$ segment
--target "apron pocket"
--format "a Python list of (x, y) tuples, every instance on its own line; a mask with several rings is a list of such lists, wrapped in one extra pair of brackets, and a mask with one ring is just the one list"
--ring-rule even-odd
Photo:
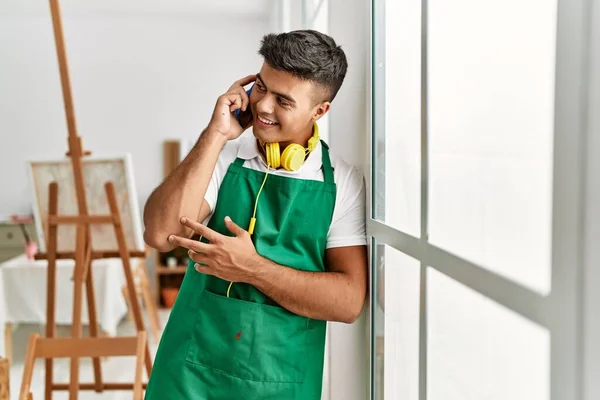
[(306, 333), (309, 319), (289, 312), (283, 308), (225, 297), (205, 290), (201, 300), (192, 338), (186, 357), (186, 361), (221, 371), (229, 375), (246, 380), (279, 383), (303, 383), (306, 370)]

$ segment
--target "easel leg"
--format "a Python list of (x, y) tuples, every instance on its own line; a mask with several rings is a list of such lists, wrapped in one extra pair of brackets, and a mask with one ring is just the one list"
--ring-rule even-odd
[(19, 399), (24, 400), (28, 398), (30, 394), (30, 387), (33, 374), (33, 369), (35, 361), (36, 347), (37, 340), (40, 336), (36, 333), (37, 334), (31, 334), (29, 337), (26, 357), (24, 361), (24, 365), (23, 374)]
[[(93, 282), (93, 276), (91, 264), (91, 252), (92, 248), (91, 243), (91, 237), (88, 230), (86, 253), (86, 265), (85, 270), (87, 274), (84, 278), (86, 286), (86, 293), (89, 321), (90, 337), (99, 337), (99, 330), (96, 312), (95, 292)], [(99, 393), (102, 391), (102, 380), (101, 363), (99, 357), (94, 357), (93, 361), (94, 379), (96, 388), (95, 391)]]
[(138, 333), (137, 345), (137, 349), (136, 353), (137, 357), (133, 387), (134, 392), (133, 395), (134, 400), (142, 400), (142, 383), (143, 367), (145, 356), (144, 348), (147, 343), (147, 336), (145, 332)]
[[(74, 270), (74, 294), (73, 307), (72, 338), (82, 338), (82, 333), (81, 315), (82, 311), (83, 278), (86, 246), (87, 228), (86, 224), (77, 224), (76, 254), (76, 258)], [(71, 360), (69, 400), (77, 400), (79, 387), (79, 358), (73, 356)]]
[[(58, 226), (52, 223), (48, 228), (48, 247), (47, 258), (48, 262), (47, 271), (47, 303), (46, 337), (51, 338), (55, 336), (55, 320), (56, 264), (57, 238), (57, 230)], [(45, 400), (52, 400), (53, 382), (53, 359), (48, 357), (45, 361)], [(49, 210), (48, 214), (49, 218), (57, 215), (58, 211), (58, 186), (56, 182), (52, 182), (49, 186)]]
[(142, 294), (146, 308), (151, 328), (153, 331), (153, 338), (155, 343), (158, 343), (160, 338), (160, 322), (158, 316), (158, 312), (154, 303), (150, 289), (148, 284), (144, 283), (142, 289)]
[[(128, 293), (131, 303), (137, 332), (145, 331), (144, 324), (137, 295), (132, 272), (129, 254), (121, 220), (117, 201), (114, 186), (111, 181), (105, 184), (105, 189), (111, 213), (114, 219), (115, 236), (117, 241), (126, 279)], [(148, 378), (151, 374), (152, 366), (152, 361), (149, 350), (148, 342), (146, 339), (145, 360)]]
[(10, 373), (10, 364), (8, 359), (4, 358), (0, 358), (0, 400), (10, 400), (11, 396)]
[(146, 266), (146, 260), (144, 259), (139, 262), (136, 271), (139, 281), (141, 299), (140, 302), (144, 302), (153, 336), (154, 342), (158, 344), (160, 337), (160, 323), (157, 309), (152, 296), (149, 277), (148, 276)]
[(128, 318), (132, 323), (135, 321), (134, 318), (132, 311), (132, 307), (128, 292), (127, 287), (125, 284), (122, 288), (122, 292), (127, 304), (128, 310)]

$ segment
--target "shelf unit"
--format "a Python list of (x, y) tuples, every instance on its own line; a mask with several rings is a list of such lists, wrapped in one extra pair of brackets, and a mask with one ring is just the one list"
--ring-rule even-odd
[[(164, 289), (178, 289), (180, 287), (187, 269), (187, 250), (182, 248), (178, 248), (170, 252), (164, 253), (156, 251), (155, 273), (156, 297), (157, 295), (156, 301), (159, 308), (169, 308), (165, 301), (163, 293)], [(175, 266), (168, 266), (167, 261), (168, 257), (174, 257), (178, 260)]]

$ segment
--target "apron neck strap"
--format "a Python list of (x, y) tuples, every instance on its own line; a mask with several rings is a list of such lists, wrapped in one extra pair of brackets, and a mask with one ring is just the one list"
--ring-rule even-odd
[(329, 148), (327, 144), (321, 139), (322, 149), (322, 162), (324, 177), (324, 182), (330, 184), (334, 183), (334, 179), (333, 170), (329, 154)]
[(243, 165), (245, 161), (246, 160), (239, 157), (238, 156), (234, 162), (235, 165), (241, 167), (243, 167)]

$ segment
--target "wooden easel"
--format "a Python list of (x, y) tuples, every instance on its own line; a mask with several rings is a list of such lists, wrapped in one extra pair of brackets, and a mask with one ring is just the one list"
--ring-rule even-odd
[[(79, 390), (92, 390), (99, 392), (106, 390), (134, 390), (134, 398), (142, 400), (141, 388), (145, 388), (146, 384), (141, 382), (141, 372), (136, 370), (135, 383), (107, 383), (102, 380), (100, 357), (115, 355), (137, 355), (138, 365), (145, 363), (148, 378), (151, 374), (152, 364), (143, 321), (132, 274), (130, 257), (140, 258), (145, 257), (145, 251), (128, 251), (113, 183), (105, 183), (105, 190), (110, 210), (109, 215), (89, 215), (83, 178), (82, 157), (91, 154), (83, 151), (82, 141), (77, 131), (58, 0), (49, 0), (55, 37), (68, 130), (68, 155), (71, 159), (79, 215), (58, 215), (58, 186), (56, 182), (51, 183), (49, 189), (48, 234), (47, 253), (36, 255), (36, 259), (48, 260), (47, 281), (47, 307), (46, 338), (40, 339), (32, 334), (23, 373), (20, 400), (31, 399), (30, 386), (35, 358), (45, 358), (45, 400), (51, 400), (53, 390), (69, 390), (71, 400), (77, 400)], [(100, 338), (96, 309), (91, 263), (93, 259), (119, 257), (122, 261), (133, 315), (138, 335), (130, 337)], [(71, 338), (55, 338), (56, 259), (75, 259), (72, 331)], [(118, 251), (93, 251), (90, 224), (109, 224), (113, 225), (118, 245)], [(77, 224), (75, 252), (57, 252), (57, 227), (63, 224)], [(56, 384), (53, 380), (53, 358), (64, 357), (71, 359), (70, 384)], [(94, 383), (79, 383), (79, 357), (93, 357)], [(84, 283), (86, 290), (90, 337), (83, 339), (81, 318), (83, 287)]]
[[(139, 300), (140, 304), (144, 303), (152, 332), (154, 343), (158, 343), (160, 339), (160, 324), (157, 306), (153, 297), (150, 282), (145, 263), (145, 259), (141, 259), (134, 271), (134, 278), (136, 285), (136, 294)], [(129, 297), (129, 293), (126, 283), (122, 288), (122, 292), (128, 304), (128, 316), (131, 321), (135, 323), (135, 318), (133, 314), (133, 305)], [(146, 245), (146, 258), (150, 251), (150, 247)]]

